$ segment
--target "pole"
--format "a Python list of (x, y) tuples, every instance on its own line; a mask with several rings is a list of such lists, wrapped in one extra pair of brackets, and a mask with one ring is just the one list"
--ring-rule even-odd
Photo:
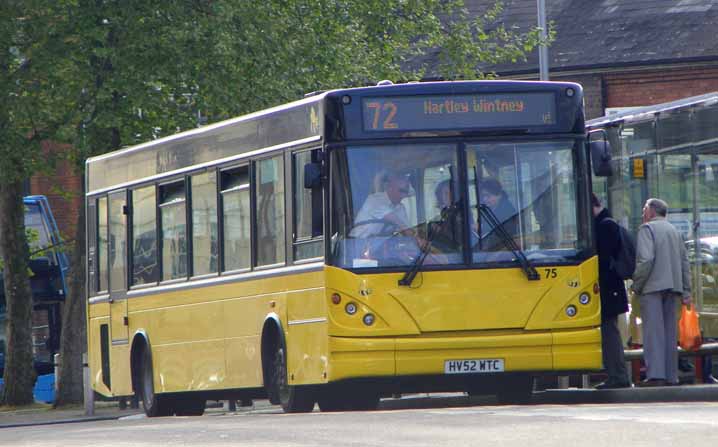
[(94, 397), (94, 393), (91, 384), (91, 375), (88, 363), (87, 353), (82, 353), (83, 373), (83, 395), (84, 399), (85, 415), (91, 416), (95, 414)]
[(545, 81), (549, 81), (548, 60), (548, 48), (545, 42), (547, 38), (547, 26), (546, 21), (545, 0), (537, 0), (538, 18), (538, 26), (540, 30), (540, 37), (543, 42), (539, 47), (539, 62), (540, 80)]

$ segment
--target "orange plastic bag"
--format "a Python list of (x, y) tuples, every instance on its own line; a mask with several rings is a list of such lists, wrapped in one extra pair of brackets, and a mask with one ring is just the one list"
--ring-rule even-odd
[(696, 351), (702, 344), (702, 339), (699, 322), (699, 316), (692, 305), (690, 309), (684, 304), (682, 307), (681, 317), (679, 323), (679, 344), (685, 351)]

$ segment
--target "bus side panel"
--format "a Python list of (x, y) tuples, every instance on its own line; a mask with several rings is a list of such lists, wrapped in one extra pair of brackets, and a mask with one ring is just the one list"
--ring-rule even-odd
[(312, 283), (313, 287), (295, 291), (288, 295), (287, 308), (287, 333), (289, 382), (295, 384), (305, 384), (326, 382), (328, 371), (328, 344), (327, 299), (325, 289), (320, 284)]
[(110, 346), (111, 383), (112, 393), (115, 396), (127, 396), (133, 393), (132, 387), (130, 365), (130, 346), (127, 342), (120, 344)]
[[(283, 306), (279, 295), (237, 296), (241, 293), (248, 293), (248, 283), (240, 283), (232, 286), (232, 292), (227, 292), (234, 297), (226, 302), (224, 308), (223, 322), (226, 333), (225, 350), (227, 370), (227, 378), (226, 385), (231, 388), (248, 387), (259, 387), (263, 384), (261, 349), (261, 333), (264, 321), (262, 317), (271, 312), (281, 312)], [(273, 300), (276, 307), (270, 307)]]
[(102, 304), (89, 305), (88, 338), (88, 363), (91, 373), (91, 384), (93, 389), (104, 396), (111, 396), (112, 392), (103, 381), (103, 373), (101, 343), (101, 326), (105, 325), (109, 326), (109, 316), (102, 316), (98, 309)]
[[(198, 288), (129, 299), (129, 315), (130, 335), (142, 330), (147, 335), (151, 346), (156, 392), (190, 391), (223, 388), (226, 375), (224, 352), (224, 327), (217, 323), (223, 321), (224, 307), (222, 300), (206, 301), (215, 297), (216, 289)], [(129, 353), (125, 356), (129, 362)], [(125, 366), (129, 372), (129, 363)]]

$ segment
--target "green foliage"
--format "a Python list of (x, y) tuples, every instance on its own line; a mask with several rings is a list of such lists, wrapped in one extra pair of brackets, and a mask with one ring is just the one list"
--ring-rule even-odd
[[(439, 60), (429, 67), (431, 76), (452, 79), (492, 77), (478, 67), (523, 59), (538, 44), (538, 30), (520, 32), (501, 23), (502, 5), (497, 3), (484, 17), (470, 18), (461, 0), (130, 0), (121, 2), (108, 0), (32, 0), (33, 7), (23, 9), (37, 24), (29, 27), (34, 45), (26, 44), (19, 53), (44, 65), (43, 74), (31, 94), (42, 98), (41, 128), (55, 131), (54, 139), (73, 143), (75, 160), (80, 164), (85, 157), (137, 143), (295, 99), (310, 91), (372, 84), (381, 79), (400, 81), (420, 79), (427, 69), (426, 62)], [(26, 126), (19, 134), (24, 136), (33, 127)], [(30, 162), (29, 169), (38, 167)]]
[(438, 57), (439, 63), (436, 72), (445, 79), (472, 79), (495, 78), (496, 74), (492, 71), (485, 72), (483, 67), (491, 67), (498, 64), (514, 63), (526, 60), (526, 56), (532, 52), (541, 43), (550, 44), (555, 38), (555, 31), (549, 25), (546, 41), (540, 39), (540, 30), (535, 28), (524, 30), (503, 22), (504, 14), (503, 2), (499, 0), (482, 15), (472, 18), (460, 1), (454, 5), (452, 20), (446, 21), (439, 45)]

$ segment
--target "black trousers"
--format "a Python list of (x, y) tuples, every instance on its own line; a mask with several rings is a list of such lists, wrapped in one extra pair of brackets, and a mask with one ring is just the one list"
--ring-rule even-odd
[(601, 327), (602, 343), (602, 352), (603, 364), (608, 376), (608, 381), (614, 383), (629, 383), (629, 379), (624, 356), (624, 350), (622, 340), (617, 322), (617, 316), (607, 317), (602, 319)]

